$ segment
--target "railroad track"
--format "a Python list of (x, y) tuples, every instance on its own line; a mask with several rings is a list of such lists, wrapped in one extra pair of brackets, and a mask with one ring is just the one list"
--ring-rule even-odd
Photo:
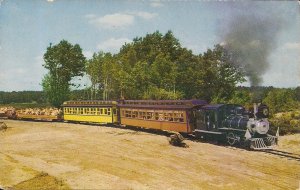
[(300, 161), (300, 154), (291, 153), (289, 152), (277, 150), (271, 149), (269, 150), (260, 150), (263, 152), (275, 155), (277, 155), (283, 158), (286, 158), (298, 161)]

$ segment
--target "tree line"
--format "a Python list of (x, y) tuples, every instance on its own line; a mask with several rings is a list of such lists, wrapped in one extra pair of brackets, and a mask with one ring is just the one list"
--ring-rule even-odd
[[(246, 106), (254, 102), (258, 102), (262, 101), (270, 106), (273, 113), (290, 109), (299, 106), (300, 92), (300, 87), (293, 89), (281, 89), (270, 87), (238, 87), (237, 84), (246, 81), (243, 69), (232, 63), (232, 58), (230, 53), (220, 45), (216, 45), (212, 48), (201, 54), (196, 54), (181, 45), (178, 39), (169, 31), (163, 35), (157, 31), (142, 37), (135, 37), (131, 43), (127, 43), (123, 45), (118, 53), (114, 54), (102, 52), (95, 52), (91, 59), (86, 59), (83, 54), (82, 50), (78, 44), (73, 45), (64, 40), (55, 45), (50, 44), (44, 56), (45, 65), (43, 65), (48, 71), (42, 81), (44, 100), (57, 107), (61, 105), (63, 101), (81, 99), (99, 99), (103, 100), (134, 99), (203, 99), (213, 103), (238, 103)], [(77, 76), (82, 76), (85, 75), (91, 80), (91, 85), (83, 89), (72, 90), (71, 86), (76, 89), (72, 79)]]
[[(253, 102), (254, 103), (262, 102), (266, 104), (270, 107), (270, 111), (272, 115), (279, 112), (283, 112), (295, 110), (299, 109), (300, 105), (300, 87), (294, 88), (285, 88), (263, 87), (244, 87), (238, 86), (234, 92), (232, 96), (228, 101), (220, 102), (211, 102), (214, 103), (230, 103), (239, 104), (243, 105), (247, 107), (251, 107)], [(10, 92), (6, 92), (0, 91), (0, 104), (11, 104), (28, 103), (44, 105), (49, 105), (46, 95), (43, 91), (23, 91), (15, 92), (17, 91)], [(84, 100), (91, 99), (91, 94), (90, 87), (86, 89), (74, 90), (70, 91), (69, 95), (70, 99), (77, 100)]]
[(17, 91), (8, 92), (0, 91), (0, 104), (4, 104), (21, 103), (44, 103), (47, 101), (45, 96), (43, 92), (41, 91), (23, 91), (15, 92)]
[(195, 98), (204, 99), (208, 101), (217, 100), (227, 101), (232, 97), (238, 83), (245, 81), (243, 69), (231, 64), (230, 55), (222, 46), (218, 45), (202, 54), (196, 55), (186, 48), (182, 47), (178, 39), (174, 37), (173, 33), (169, 30), (165, 35), (157, 31), (142, 37), (135, 37), (132, 42), (123, 45), (117, 54), (106, 53), (101, 51), (94, 53), (93, 57), (88, 60), (83, 56), (82, 51), (78, 44), (73, 45), (63, 39), (59, 44), (48, 47), (44, 57), (45, 62), (44, 67), (48, 69), (48, 73), (42, 80), (43, 89), (51, 103), (56, 106), (60, 105), (64, 101), (70, 98), (70, 88), (73, 84), (71, 79), (75, 76), (81, 76), (85, 74), (90, 78), (91, 82), (89, 89), (91, 99), (188, 99)]

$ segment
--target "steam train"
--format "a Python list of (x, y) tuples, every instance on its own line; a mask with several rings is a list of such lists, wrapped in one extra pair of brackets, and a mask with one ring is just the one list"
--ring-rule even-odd
[(198, 138), (202, 138), (206, 136), (212, 136), (217, 139), (225, 139), (229, 145), (233, 145), (240, 144), (251, 149), (269, 149), (276, 145), (278, 140), (278, 136), (273, 136), (268, 134), (269, 128), (269, 123), (268, 118), (269, 114), (269, 110), (267, 106), (263, 104), (254, 105), (253, 111), (246, 111), (244, 107), (240, 105), (230, 104), (218, 104), (214, 105), (207, 105), (202, 107), (196, 111), (196, 124), (197, 126), (194, 132)]
[(112, 124), (123, 127), (129, 126), (176, 132), (192, 136), (196, 138), (211, 138), (217, 140), (224, 140), (231, 146), (241, 144), (251, 149), (269, 149), (277, 144), (277, 137), (268, 134), (269, 128), (269, 124), (268, 120), (269, 110), (267, 106), (263, 104), (255, 105), (253, 111), (246, 111), (243, 106), (234, 104), (218, 104), (212, 105), (203, 100), (129, 100), (111, 101), (89, 100), (83, 101), (65, 101), (62, 106), (62, 112), (59, 112), (55, 117), (44, 115), (40, 111), (32, 115), (27, 115), (17, 110), (14, 119), (21, 119), (48, 120), (57, 121)]

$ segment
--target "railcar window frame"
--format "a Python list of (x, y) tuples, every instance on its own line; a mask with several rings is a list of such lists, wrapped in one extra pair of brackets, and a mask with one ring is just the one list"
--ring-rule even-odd
[(134, 119), (141, 120), (157, 121), (164, 122), (184, 123), (186, 122), (186, 118), (185, 115), (186, 111), (184, 110), (155, 110), (139, 109), (125, 108), (121, 108), (121, 117)]

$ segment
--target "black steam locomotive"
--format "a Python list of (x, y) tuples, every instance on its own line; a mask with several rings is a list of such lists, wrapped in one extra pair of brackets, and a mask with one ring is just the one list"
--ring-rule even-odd
[(246, 111), (244, 107), (240, 105), (232, 104), (216, 104), (214, 105), (207, 105), (202, 107), (195, 112), (196, 117), (196, 128), (194, 132), (195, 136), (199, 138), (204, 138), (211, 137), (221, 139), (227, 141), (229, 145), (241, 144), (252, 149), (267, 149), (272, 147), (277, 144), (277, 137), (268, 134), (269, 128), (268, 115), (269, 117), (269, 110), (267, 106), (263, 104), (254, 105), (253, 111)]

